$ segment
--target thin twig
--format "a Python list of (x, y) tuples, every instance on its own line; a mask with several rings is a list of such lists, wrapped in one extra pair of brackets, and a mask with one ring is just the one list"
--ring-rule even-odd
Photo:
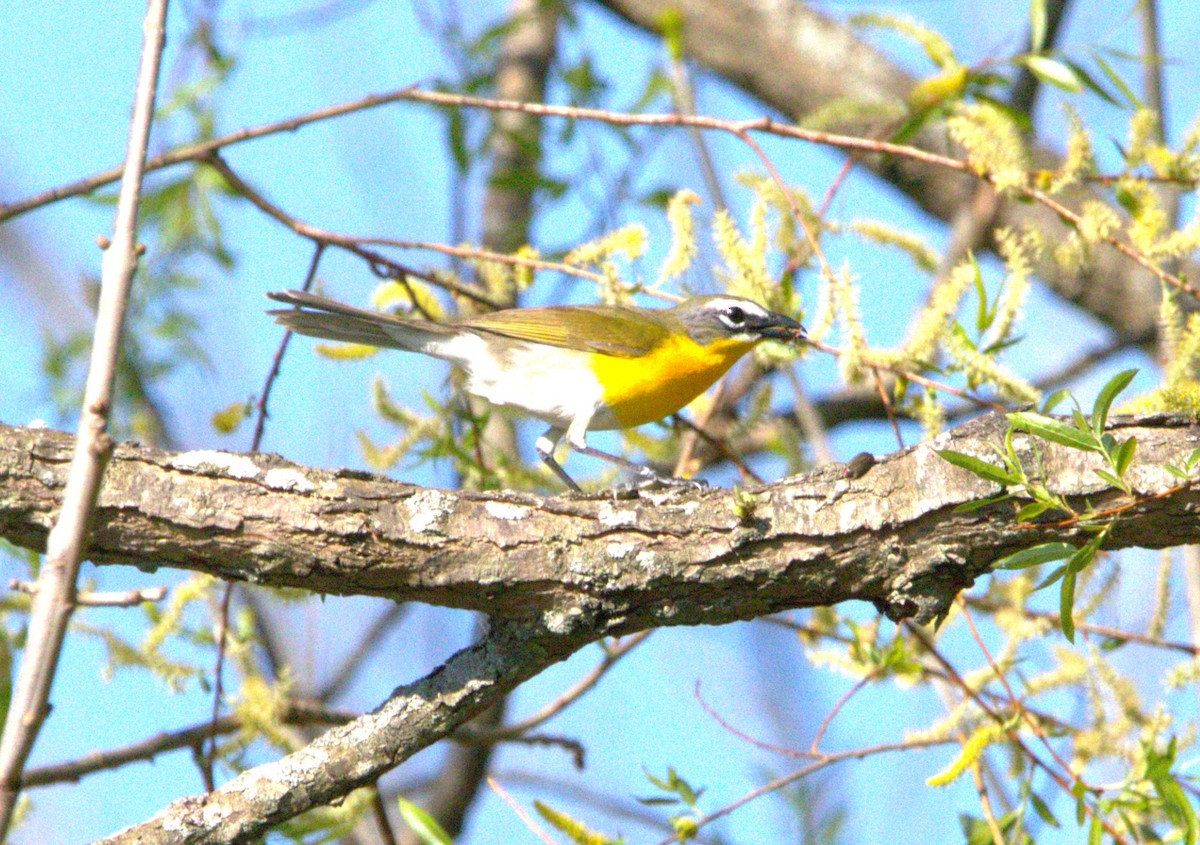
[[(979, 408), (1003, 411), (1009, 410), (1004, 404), (980, 397), (966, 390), (936, 381), (888, 362), (874, 359), (869, 356), (862, 356), (864, 366), (889, 372), (932, 390), (944, 392), (964, 400)], [(808, 345), (839, 357), (845, 354), (841, 348), (819, 341), (807, 340)]]
[[(217, 651), (214, 672), (213, 698), (211, 712), (211, 723), (215, 725), (219, 719), (221, 700), (223, 696), (223, 673), (226, 656), (226, 644), (228, 633), (228, 620), (234, 586), (234, 581), (226, 581), (217, 615), (215, 636)], [(217, 747), (214, 732), (208, 751), (201, 756), (201, 772), (207, 791), (212, 792), (215, 788), (214, 766), (217, 754)]]
[[(704, 441), (724, 458), (730, 461), (738, 470), (743, 480), (748, 480), (761, 484), (766, 483), (743, 459), (730, 445), (727, 438), (715, 436), (702, 427), (710, 420), (717, 405), (723, 401), (728, 381), (722, 380), (708, 407), (697, 422), (692, 422), (681, 414), (676, 414), (673, 418), (686, 428), (693, 438), (690, 442), (694, 444), (700, 440)], [(692, 461), (692, 456), (681, 449), (680, 457), (677, 462), (673, 475), (680, 478)]]
[(25, 651), (0, 742), (0, 842), (6, 838), (19, 790), (22, 769), (49, 710), (48, 699), (75, 600), (76, 580), (87, 540), (89, 522), (98, 494), (104, 469), (114, 444), (106, 429), (113, 400), (113, 389), (129, 292), (141, 249), (136, 240), (137, 213), (165, 33), (167, 0), (150, 0), (143, 26), (143, 42), (127, 150), (112, 237), (102, 260), (102, 276), (95, 330), (76, 443), (60, 513), (47, 538), (46, 554), (31, 607)]
[[(167, 596), (166, 587), (159, 586), (118, 592), (98, 592), (76, 593), (74, 601), (75, 606), (104, 607), (132, 607), (147, 602), (159, 602)], [(32, 595), (37, 592), (37, 584), (13, 579), (10, 583), (10, 589)]]
[(698, 678), (694, 685), (693, 694), (700, 706), (722, 729), (741, 740), (761, 750), (794, 758), (805, 758), (815, 756), (808, 753), (780, 746), (760, 740), (743, 731), (730, 723), (710, 705), (706, 702), (701, 693), (701, 682)]
[(1004, 688), (1011, 706), (1039, 739), (1058, 765), (1065, 771), (1072, 771), (1069, 763), (1062, 758), (1051, 744), (1049, 738), (1040, 723), (1031, 717), (1024, 707), (1022, 700), (1018, 698), (1009, 683), (1006, 675), (995, 661), (979, 633), (964, 597), (960, 594), (957, 598), (961, 610), (967, 622), (973, 638), (993, 672)]
[[(257, 127), (239, 130), (207, 141), (178, 148), (150, 159), (145, 163), (145, 172), (149, 173), (183, 163), (202, 161), (217, 151), (243, 142), (287, 132), (293, 132), (307, 125), (404, 100), (410, 88), (383, 94), (370, 96)], [(0, 206), (0, 222), (67, 198), (89, 194), (121, 179), (122, 168), (118, 166), (66, 185), (62, 185), (20, 201)]]
[[(906, 620), (904, 626), (922, 645), (925, 649), (945, 670), (949, 679), (989, 717), (998, 724), (1002, 725), (1010, 741), (1033, 765), (1043, 771), (1067, 794), (1075, 795), (1074, 789), (1076, 785), (1095, 796), (1099, 792), (1096, 788), (1086, 783), (1081, 776), (1068, 767), (1064, 774), (1043, 760), (1023, 741), (1015, 728), (1007, 725), (1008, 720), (985, 702), (981, 694), (967, 683), (944, 655), (940, 653), (927, 633), (919, 627)], [(1123, 845), (1129, 845), (1128, 840), (1091, 804), (1080, 801), (1085, 813), (1095, 819), (1114, 841)]]
[(905, 449), (905, 444), (897, 420), (893, 405), (877, 368), (872, 366), (871, 371), (874, 383), (892, 429), (899, 449)]
[[(1135, 632), (1089, 622), (1085, 620), (1076, 620), (1075, 625), (1076, 630), (1119, 641), (1128, 642), (1175, 651), (1193, 656), (1200, 655), (1200, 646), (1182, 642), (1166, 640)], [(1025, 618), (1046, 621), (1057, 627), (1062, 623), (1059, 613), (1025, 611)], [(990, 613), (995, 611), (996, 607), (986, 600), (967, 598), (969, 605)]]
[[(991, 174), (981, 174), (967, 161), (905, 145), (801, 128), (766, 117), (744, 120), (732, 120), (675, 114), (635, 115), (596, 109), (486, 98), (407, 88), (388, 94), (374, 96), (291, 120), (233, 134), (156, 158), (152, 164), (161, 167), (183, 162), (208, 160), (221, 148), (247, 139), (289, 130), (319, 120), (398, 101), (421, 102), (444, 106), (520, 112), (542, 116), (599, 121), (621, 126), (694, 127), (731, 133), (750, 144), (750, 132), (760, 132), (846, 150), (895, 156), (973, 175), (994, 184)], [(116, 177), (111, 170), (0, 208), (0, 222), (33, 209), (67, 197), (85, 194), (114, 181)], [(1113, 234), (1101, 239), (1164, 282), (1200, 300), (1200, 290), (1184, 279), (1163, 269), (1137, 249)], [(1046, 206), (1078, 230), (1083, 218), (1037, 188), (1021, 185), (1011, 188), (1018, 194)], [(330, 243), (345, 247), (332, 233), (324, 233)], [(479, 293), (473, 291), (462, 294), (477, 299)]]
[(487, 776), (486, 781), (489, 786), (517, 815), (529, 830), (541, 840), (546, 845), (557, 845), (544, 829), (540, 827), (506, 790), (504, 790), (492, 776)]
[[(697, 829), (702, 828), (726, 816), (763, 796), (779, 790), (793, 783), (832, 765), (849, 760), (861, 759), (880, 754), (938, 746), (957, 742), (952, 738), (938, 737), (940, 738), (920, 738), (892, 743), (887, 743), (825, 755), (807, 766), (771, 781), (755, 789), (733, 802), (697, 820)], [(673, 835), (662, 840), (658, 845), (669, 845), (679, 840)]]
[[(76, 782), (93, 773), (118, 768), (135, 762), (150, 761), (160, 754), (187, 748), (199, 749), (209, 737), (231, 733), (243, 727), (243, 720), (234, 713), (220, 718), (216, 723), (207, 720), (187, 728), (162, 732), (146, 739), (123, 747), (101, 752), (92, 752), (77, 760), (48, 765), (28, 770), (22, 777), (23, 788), (43, 786), (64, 782)], [(313, 724), (336, 725), (352, 721), (357, 714), (329, 709), (318, 703), (302, 701), (295, 701), (288, 704), (282, 719), (287, 724)]]
[(456, 246), (431, 242), (372, 237), (348, 238), (355, 243), (393, 247), (398, 249), (431, 251), (458, 258), (477, 261), (496, 262), (538, 270), (558, 272), (579, 277), (600, 284), (608, 284), (608, 279), (604, 275), (567, 263), (534, 258), (528, 256), (514, 255), (481, 248), (466, 246)]
[[(597, 109), (545, 105), (511, 100), (496, 100), (420, 90), (413, 86), (363, 98), (261, 126), (237, 131), (208, 141), (179, 148), (146, 161), (145, 171), (151, 172), (183, 163), (203, 161), (224, 148), (271, 135), (294, 131), (310, 124), (403, 101), (504, 111), (520, 111), (537, 115), (601, 121), (619, 125), (686, 126), (727, 131), (752, 130), (843, 148), (898, 155), (963, 171), (968, 169), (965, 162), (910, 147), (803, 129), (766, 118), (744, 121), (730, 121), (707, 117), (676, 115), (629, 115)], [(122, 170), (117, 167), (0, 207), (0, 222), (67, 198), (89, 194), (120, 179)]]
[[(227, 580), (222, 598), (217, 623), (217, 654), (214, 671), (214, 681), (212, 719), (214, 726), (218, 719), (223, 691), (223, 670), (226, 654), (228, 619), (235, 583)], [(268, 413), (268, 402), (275, 382), (281, 370), (282, 362), (288, 348), (293, 332), (289, 330), (284, 332), (272, 360), (259, 399), (256, 403), (257, 415), (250, 451), (255, 454), (260, 451)], [(203, 759), (202, 773), (209, 791), (215, 787), (213, 768), (217, 752), (216, 737), (214, 733), (208, 750)], [(306, 292), (311, 290), (326, 244), (318, 241), (301, 289)]]
[(819, 746), (827, 731), (836, 717), (855, 695), (875, 679), (873, 671), (857, 681), (846, 693), (841, 696), (821, 723), (810, 747), (810, 754), (819, 754)]
[(592, 689), (617, 662), (646, 640), (652, 632), (644, 631), (622, 639), (606, 650), (603, 658), (588, 674), (570, 689), (544, 707), (534, 715), (517, 723), (493, 730), (474, 733), (474, 740), (485, 742), (498, 742), (517, 737), (532, 729), (545, 723)]
[[(290, 330), (284, 332), (274, 355), (259, 398), (256, 403), (257, 418), (250, 448), (251, 452), (259, 452), (265, 431), (266, 421), (269, 415), (267, 408), (271, 392), (280, 372), (283, 359), (293, 334)], [(310, 291), (315, 280), (317, 270), (326, 246), (324, 242), (317, 241), (308, 271), (301, 289), (306, 292)]]
[(793, 412), (805, 440), (810, 444), (817, 464), (828, 464), (836, 462), (836, 456), (820, 413), (801, 382), (796, 366), (790, 365), (783, 368), (793, 391), (795, 402)]
[(372, 789), (372, 798), (371, 802), (373, 815), (376, 821), (376, 827), (384, 845), (398, 845), (387, 814), (386, 807), (377, 783)]
[(1005, 845), (1006, 840), (994, 814), (987, 788), (983, 776), (983, 770), (978, 759), (970, 768), (979, 798), (983, 816), (993, 838), (994, 845)]
[(532, 733), (498, 738), (483, 731), (477, 731), (468, 723), (449, 737), (455, 742), (463, 746), (478, 745), (494, 745), (500, 743), (538, 747), (554, 747), (562, 749), (570, 754), (574, 768), (581, 771), (585, 768), (586, 758), (586, 749), (578, 739), (559, 735)]
[(481, 290), (446, 277), (419, 271), (401, 264), (379, 253), (361, 246), (361, 240), (322, 229), (300, 221), (269, 201), (259, 192), (238, 176), (224, 160), (215, 154), (211, 154), (203, 161), (220, 173), (232, 189), (249, 201), (260, 210), (298, 235), (314, 242), (334, 246), (354, 254), (367, 261), (374, 268), (387, 268), (380, 275), (397, 274), (418, 278), (494, 309), (502, 306)]

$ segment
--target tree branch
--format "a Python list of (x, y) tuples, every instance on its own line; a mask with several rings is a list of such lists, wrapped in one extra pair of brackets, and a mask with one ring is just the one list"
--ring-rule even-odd
[[(496, 618), (520, 619), (539, 613), (551, 628), (589, 628), (590, 639), (668, 625), (717, 624), (789, 609), (858, 599), (874, 602), (893, 616), (930, 620), (1001, 555), (1040, 542), (1084, 538), (1077, 526), (1016, 526), (1009, 504), (957, 515), (955, 506), (996, 494), (999, 490), (935, 456), (933, 448), (949, 448), (990, 459), (1007, 426), (1003, 415), (988, 414), (918, 446), (884, 458), (861, 478), (847, 478), (836, 464), (747, 494), (725, 490), (671, 491), (618, 500), (611, 493), (548, 498), (512, 492), (477, 494), (425, 489), (361, 473), (307, 469), (273, 456), (251, 456), (212, 451), (174, 453), (126, 444), (116, 450), (98, 507), (89, 555), (96, 563), (195, 569), (221, 577), (327, 593), (373, 595), (483, 611)], [(1128, 476), (1144, 499), (1123, 513), (1107, 547), (1165, 547), (1200, 540), (1200, 522), (1188, 516), (1200, 497), (1188, 487), (1160, 496), (1178, 482), (1160, 467), (1187, 455), (1200, 435), (1200, 425), (1174, 416), (1116, 419), (1111, 427), (1138, 438), (1138, 457)], [(61, 494), (73, 438), (52, 431), (0, 428), (0, 537), (39, 550)], [(1102, 509), (1127, 500), (1092, 473), (1096, 457), (1038, 441), (1049, 488)], [(1037, 466), (1028, 436), (1014, 438), (1030, 467)]]
[[(832, 130), (865, 138), (875, 137), (898, 115), (907, 114), (909, 95), (919, 80), (844, 25), (797, 0), (781, 3), (776, 0), (595, 0), (599, 4), (644, 30), (655, 33), (667, 13), (680, 16), (686, 54), (766, 105), (798, 121), (837, 102), (859, 106), (847, 109)], [(1035, 272), (1057, 295), (1084, 308), (1126, 339), (1144, 343), (1154, 336), (1159, 286), (1152, 273), (1135, 267), (1112, 250), (1097, 250), (1090, 267), (1066, 270), (1047, 260), (1038, 261)], [(905, 194), (936, 218), (950, 222), (974, 190), (973, 179), (920, 158), (862, 155), (863, 165)], [(1052, 243), (1066, 237), (1068, 229), (1051, 208), (1008, 201), (997, 211), (996, 226), (1040, 229)], [(912, 145), (936, 154), (952, 149), (944, 123), (931, 122), (911, 140)], [(1034, 168), (1053, 170), (1061, 164), (1059, 155), (1036, 146), (1030, 156)], [(1189, 277), (1195, 277), (1194, 267), (1180, 268)], [(1070, 205), (1077, 208), (1084, 196), (1072, 198)]]
[[(111, 842), (170, 841), (242, 842), (273, 825), (368, 783), (491, 705), (518, 684), (595, 639), (668, 625), (715, 624), (853, 599), (872, 601), (893, 618), (934, 619), (1002, 554), (1050, 540), (1087, 540), (1077, 524), (1016, 525), (1011, 502), (957, 514), (955, 506), (995, 494), (999, 488), (943, 461), (932, 449), (951, 448), (987, 459), (1007, 428), (1005, 417), (991, 413), (881, 461), (859, 478), (846, 478), (836, 465), (751, 492), (673, 490), (621, 499), (610, 493), (548, 498), (516, 493), (466, 494), (420, 488), (365, 474), (307, 469), (268, 455), (247, 456), (213, 451), (176, 453), (130, 445), (116, 448), (97, 509), (90, 556), (96, 563), (179, 567), (276, 586), (299, 586), (319, 592), (366, 594), (488, 611), (494, 617), (491, 633), (424, 679), (400, 688), (379, 710), (325, 735), (295, 754), (245, 773), (207, 797), (180, 800), (143, 825), (117, 834)], [(1158, 547), (1200, 541), (1200, 494), (1161, 469), (1189, 454), (1200, 437), (1200, 423), (1172, 416), (1113, 419), (1109, 430), (1138, 437), (1138, 457), (1126, 475), (1138, 499), (1132, 503), (1093, 474), (1094, 456), (1016, 435), (1014, 446), (1030, 467), (1038, 466), (1049, 489), (1100, 509), (1125, 506), (1105, 548)], [(72, 443), (69, 434), (0, 426), (0, 537), (38, 549), (61, 499)]]
[(142, 824), (127, 828), (100, 842), (112, 845), (166, 843), (240, 843), (256, 841), (275, 824), (340, 798), (356, 788), (373, 783), (381, 775), (463, 723), (528, 678), (569, 655), (586, 642), (580, 632), (554, 632), (535, 622), (505, 621), (498, 624), (479, 643), (459, 653), (422, 680), (398, 688), (380, 708), (345, 725), (332, 729), (298, 752), (248, 771), (206, 795), (179, 799)]
[[(107, 751), (92, 752), (77, 760), (48, 765), (26, 771), (22, 779), (22, 788), (50, 785), (67, 781), (75, 782), (95, 772), (118, 768), (134, 762), (152, 761), (160, 754), (185, 748), (200, 748), (204, 741), (214, 736), (231, 733), (243, 727), (243, 720), (237, 715), (227, 715), (215, 721), (209, 720), (187, 728), (161, 732), (156, 735), (120, 748)], [(292, 701), (281, 718), (287, 724), (305, 725), (322, 724), (344, 724), (356, 718), (355, 714), (333, 710), (311, 701)]]
[(49, 710), (48, 699), (62, 649), (66, 628), (75, 606), (77, 577), (88, 539), (89, 525), (113, 442), (107, 430), (127, 303), (140, 249), (136, 238), (138, 206), (165, 34), (167, 0), (150, 0), (143, 23), (143, 46), (139, 66), (126, 155), (111, 241), (105, 248), (96, 323), (78, 429), (80, 433), (73, 452), (62, 502), (46, 545), (46, 559), (40, 571), (32, 603), (25, 650), (0, 739), (0, 840), (5, 840), (17, 798), (22, 769)]

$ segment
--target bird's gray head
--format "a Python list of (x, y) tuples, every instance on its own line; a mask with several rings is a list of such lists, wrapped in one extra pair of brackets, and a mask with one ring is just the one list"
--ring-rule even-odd
[(754, 301), (734, 296), (718, 295), (689, 299), (672, 309), (674, 315), (682, 324), (689, 337), (699, 345), (706, 346), (718, 340), (731, 340), (751, 343), (769, 339), (797, 342), (805, 337), (803, 326), (793, 319), (766, 309)]

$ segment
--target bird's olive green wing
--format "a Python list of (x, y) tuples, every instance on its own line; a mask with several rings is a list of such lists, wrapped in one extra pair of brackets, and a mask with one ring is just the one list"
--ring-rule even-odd
[(616, 306), (596, 305), (510, 309), (496, 312), (458, 323), (463, 327), (524, 341), (621, 357), (640, 357), (649, 353), (669, 336), (668, 324), (661, 311)]

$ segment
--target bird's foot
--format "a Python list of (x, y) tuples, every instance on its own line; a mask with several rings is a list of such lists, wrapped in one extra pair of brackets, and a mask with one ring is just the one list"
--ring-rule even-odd
[(618, 486), (613, 489), (613, 493), (616, 498), (635, 498), (639, 493), (644, 492), (667, 489), (673, 489), (699, 491), (710, 489), (709, 483), (701, 479), (691, 479), (663, 476), (657, 474), (647, 469), (639, 473), (639, 477), (635, 480)]

